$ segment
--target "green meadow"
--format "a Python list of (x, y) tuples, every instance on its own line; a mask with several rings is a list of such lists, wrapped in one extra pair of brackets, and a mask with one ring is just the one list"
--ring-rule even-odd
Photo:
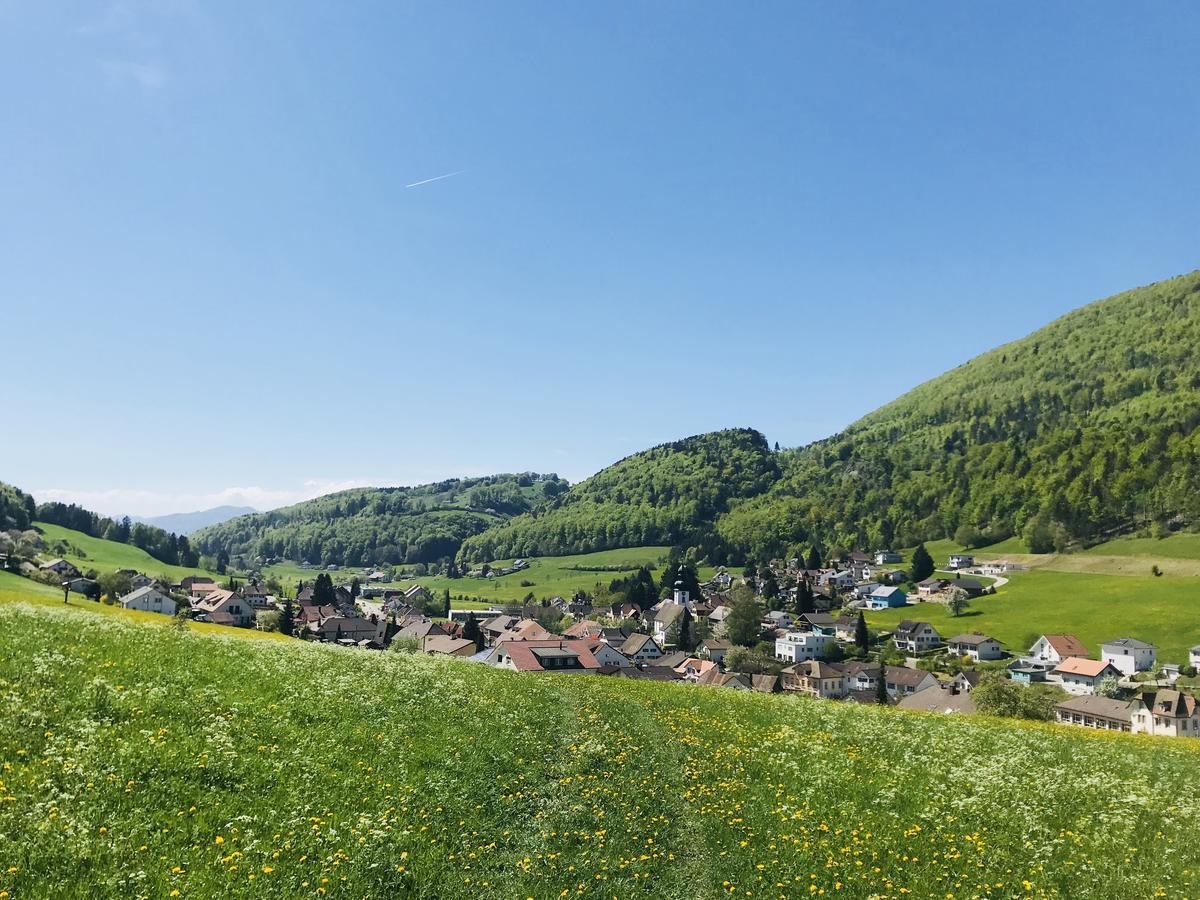
[(789, 697), (571, 675), (523, 676), (461, 661), (278, 641), (233, 639), (50, 602), (49, 598), (3, 587), (0, 604), (0, 891), (12, 898), (390, 896), (440, 898), (654, 897), (1052, 897), (1195, 896), (1200, 887), (1193, 841), (1200, 810), (1194, 787), (1200, 744), (967, 717), (945, 717)]
[(1075, 633), (1096, 657), (1102, 641), (1130, 635), (1156, 644), (1161, 661), (1186, 663), (1187, 649), (1200, 643), (1200, 581), (1179, 577), (1128, 576), (1120, 578), (1094, 574), (1066, 573), (1039, 569), (1010, 574), (1010, 581), (991, 596), (974, 599), (960, 617), (953, 617), (942, 603), (912, 603), (909, 607), (866, 614), (872, 628), (889, 628), (905, 617), (930, 621), (945, 638), (966, 631), (983, 631), (1004, 642), (1011, 652), (1021, 652), (1041, 633)]
[(62, 556), (83, 571), (93, 568), (101, 572), (127, 568), (134, 569), (153, 577), (164, 575), (176, 582), (189, 575), (209, 575), (217, 579), (215, 573), (204, 570), (164, 564), (136, 546), (89, 536), (81, 532), (46, 523), (36, 523), (38, 529), (42, 531), (48, 548), (61, 540), (66, 541), (73, 549)]

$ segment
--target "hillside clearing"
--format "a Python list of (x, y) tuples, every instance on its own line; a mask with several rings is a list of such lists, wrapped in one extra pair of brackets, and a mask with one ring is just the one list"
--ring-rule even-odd
[(463, 662), (290, 643), (228, 640), (88, 616), (78, 609), (0, 604), (0, 688), (5, 692), (0, 813), (0, 887), (13, 897), (220, 896), (624, 897), (842, 896), (1078, 896), (1080, 883), (1094, 896), (1194, 895), (1191, 829), (1200, 812), (1193, 789), (1198, 747), (1185, 742), (912, 714), (847, 704), (580, 676), (521, 676)]
[(36, 527), (42, 531), (47, 547), (53, 547), (58, 541), (65, 541), (72, 547), (83, 551), (82, 555), (73, 551), (66, 552), (63, 557), (83, 571), (94, 569), (101, 572), (114, 571), (124, 568), (133, 569), (153, 577), (162, 575), (176, 582), (189, 575), (204, 575), (217, 578), (214, 572), (163, 563), (136, 546), (90, 536), (81, 532), (48, 523), (36, 522)]

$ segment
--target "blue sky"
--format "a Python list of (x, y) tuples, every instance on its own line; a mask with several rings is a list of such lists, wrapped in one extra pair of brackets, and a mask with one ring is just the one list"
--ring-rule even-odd
[(754, 426), (787, 447), (823, 437), (915, 385), (1090, 300), (1196, 268), (1200, 210), (1199, 7), (1193, 4), (731, 3), (210, 3), (176, 0), (69, 5), (0, 0), (0, 284), (7, 411), (0, 429), (0, 477), (44, 497), (74, 498), (102, 511), (152, 514), (238, 501), (263, 508), (349, 484), (417, 483), (454, 475), (533, 469), (580, 479), (627, 454), (666, 440), (727, 426)]

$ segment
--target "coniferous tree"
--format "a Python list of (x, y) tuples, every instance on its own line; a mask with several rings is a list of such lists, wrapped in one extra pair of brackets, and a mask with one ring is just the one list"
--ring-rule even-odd
[(443, 617), (449, 619), (451, 608), (451, 597), (449, 589), (444, 589), (443, 602)]
[(810, 570), (820, 569), (822, 560), (820, 549), (814, 544), (810, 549), (805, 562), (806, 568)]
[(357, 576), (352, 579), (350, 587), (350, 592), (351, 600), (353, 601), (357, 600), (361, 592), (361, 588), (359, 580)]
[(910, 577), (914, 583), (928, 579), (936, 569), (932, 558), (922, 542), (915, 549), (912, 556)]
[(887, 667), (881, 660), (880, 665), (880, 673), (877, 680), (876, 695), (877, 704), (885, 705), (889, 703), (889, 697), (886, 682), (886, 671)]
[(858, 648), (863, 651), (867, 651), (869, 640), (869, 635), (864, 616), (861, 609), (858, 614), (855, 630), (855, 643)]
[(464, 625), (463, 634), (464, 639), (470, 640), (474, 641), (477, 653), (485, 648), (485, 639), (473, 612), (468, 617)]
[(278, 628), (281, 633), (288, 636), (292, 636), (294, 631), (294, 617), (293, 602), (290, 597), (285, 599), (278, 620)]
[(691, 611), (685, 608), (679, 628), (678, 643), (678, 648), (682, 650), (688, 651), (692, 650), (695, 645), (693, 638), (692, 627), (692, 616)]
[(797, 587), (796, 602), (796, 610), (798, 615), (815, 612), (815, 601), (812, 589), (807, 579), (801, 578)]

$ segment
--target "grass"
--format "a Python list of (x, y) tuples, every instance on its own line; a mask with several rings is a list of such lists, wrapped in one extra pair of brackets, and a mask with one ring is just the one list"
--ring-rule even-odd
[(975, 598), (961, 617), (952, 617), (943, 603), (916, 603), (904, 608), (867, 614), (872, 628), (892, 627), (902, 618), (929, 620), (946, 638), (965, 631), (984, 631), (1002, 641), (1011, 652), (1022, 652), (1038, 634), (1063, 632), (1076, 634), (1097, 658), (1103, 641), (1130, 635), (1156, 644), (1160, 661), (1186, 663), (1187, 648), (1200, 643), (1200, 584), (1189, 579), (1145, 576), (1115, 578), (1092, 574), (1066, 573), (1038, 569), (1010, 574), (1010, 581), (990, 597)]
[[(495, 578), (448, 578), (444, 576), (422, 576), (397, 582), (396, 586), (406, 587), (418, 582), (437, 597), (447, 588), (455, 596), (479, 597), (488, 603), (519, 602), (532, 591), (537, 599), (559, 596), (568, 598), (580, 590), (591, 592), (599, 584), (606, 585), (614, 579), (631, 573), (642, 565), (650, 566), (657, 576), (669, 552), (669, 546), (647, 546), (557, 557), (526, 558), (529, 568), (520, 572)], [(264, 575), (277, 578), (286, 585), (312, 580), (319, 570), (302, 570), (297, 564), (289, 562), (264, 568)], [(344, 569), (333, 573), (336, 582), (361, 574), (361, 569)], [(716, 568), (701, 568), (698, 574), (702, 581), (716, 574)], [(493, 569), (504, 569), (514, 561), (509, 559), (491, 562)], [(470, 608), (479, 604), (454, 602), (454, 608)], [(522, 585), (523, 580), (533, 585)]]
[[(7, 572), (0, 572), (0, 604), (19, 602), (52, 609), (66, 608), (90, 616), (95, 616), (161, 627), (172, 626), (173, 618), (159, 614), (136, 610), (129, 610), (89, 600), (77, 594), (71, 594), (69, 603), (64, 605), (62, 589), (44, 585)], [(186, 627), (198, 633), (244, 639), (289, 640), (276, 632), (261, 632), (254, 629), (237, 628), (209, 623), (189, 621)]]
[(226, 639), (45, 604), (0, 602), (0, 690), (4, 695), (0, 750), (0, 890), (12, 897), (211, 897), (382, 896), (470, 898), (800, 896), (1081, 896), (1194, 896), (1199, 886), (1192, 847), (1200, 806), (1193, 789), (1200, 741), (1152, 739), (966, 717), (941, 717), (847, 704), (592, 677), (506, 673), (465, 662), (301, 644)]
[[(1180, 533), (1162, 539), (1126, 537), (1105, 542), (1076, 553), (1030, 554), (1022, 539), (1016, 537), (988, 546), (967, 551), (979, 561), (1005, 559), (1023, 564), (1029, 568), (1057, 572), (1104, 575), (1139, 576), (1150, 575), (1152, 566), (1157, 565), (1164, 576), (1200, 577), (1200, 534)], [(926, 542), (926, 547), (937, 562), (944, 562), (951, 553), (964, 550), (952, 540)], [(911, 556), (911, 550), (904, 553), (906, 560)]]
[[(189, 575), (207, 575), (219, 580), (215, 573), (181, 566), (167, 565), (135, 546), (89, 536), (83, 533), (52, 524), (36, 523), (37, 527), (42, 531), (48, 548), (63, 539), (73, 547), (83, 551), (84, 556), (70, 551), (62, 556), (83, 571), (94, 569), (101, 572), (127, 568), (134, 569), (153, 577), (164, 575), (176, 582)], [(46, 555), (54, 555), (54, 551), (48, 550)]]

